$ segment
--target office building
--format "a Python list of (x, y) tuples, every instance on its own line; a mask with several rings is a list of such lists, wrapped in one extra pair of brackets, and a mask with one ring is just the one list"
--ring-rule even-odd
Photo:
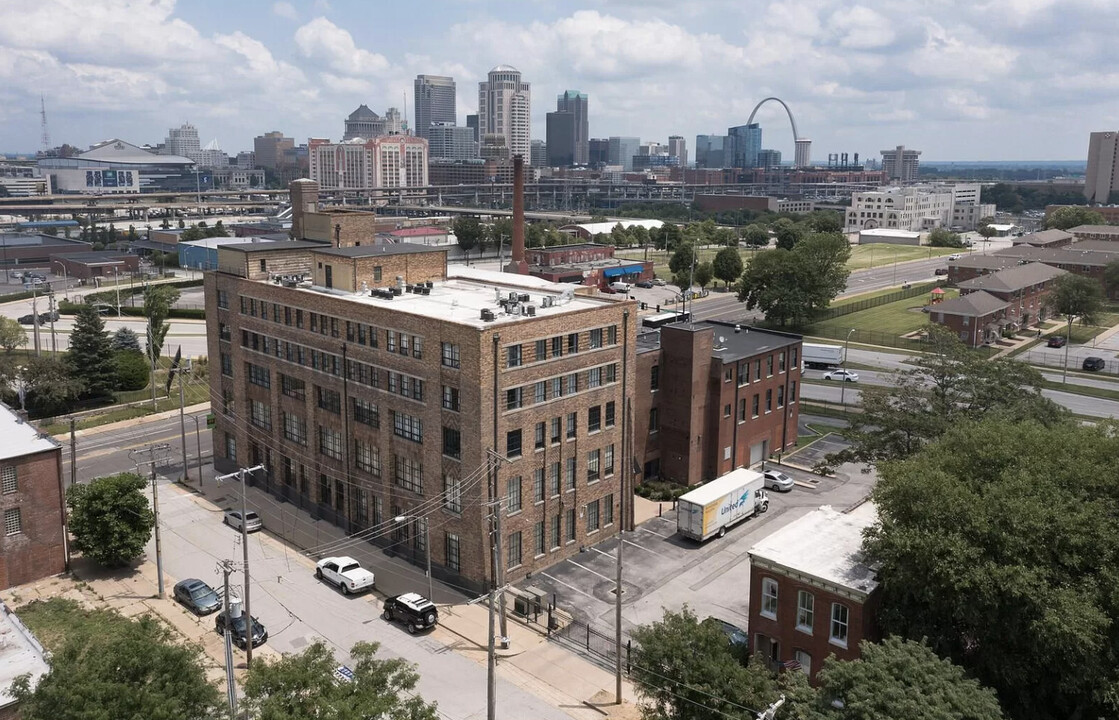
[(756, 163), (756, 167), (767, 170), (780, 168), (782, 155), (780, 151), (771, 149), (763, 149), (758, 152)]
[(706, 134), (708, 135), (697, 135), (696, 141), (695, 158), (697, 168), (706, 168), (717, 169), (733, 167), (733, 153), (731, 140), (728, 136)]
[(599, 167), (608, 163), (609, 157), (609, 139), (591, 139), (588, 143), (588, 164), (594, 167)]
[(688, 153), (686, 145), (686, 140), (681, 136), (673, 135), (669, 137), (668, 148), (668, 154), (672, 157), (677, 158), (677, 165), (685, 168), (688, 164)]
[(852, 193), (850, 206), (847, 210), (845, 226), (848, 232), (878, 228), (898, 229), (916, 232), (928, 231), (940, 227), (950, 227), (954, 216), (954, 194), (952, 188), (947, 186), (910, 186), (882, 188), (874, 191)]
[[(807, 168), (811, 166), (811, 148), (812, 140), (804, 138), (796, 138), (795, 144), (794, 166), (797, 168)], [(858, 155), (856, 152), (855, 157), (855, 165), (858, 165)]]
[(366, 140), (360, 138), (335, 144), (321, 139), (312, 139), (309, 143), (310, 178), (324, 191), (361, 192), (398, 188), (422, 188), (427, 185), (428, 159), (428, 143), (425, 139), (404, 135), (389, 135)]
[(294, 149), (295, 145), (292, 138), (284, 137), (283, 133), (278, 131), (272, 131), (254, 138), (254, 156), (257, 168), (277, 169), (285, 166), (285, 152)]
[(553, 167), (569, 167), (576, 164), (575, 121), (575, 115), (570, 112), (555, 112), (546, 114), (546, 139), (548, 150), (548, 166)]
[(892, 182), (907, 183), (917, 182), (920, 151), (908, 149), (900, 145), (892, 150), (882, 150), (882, 169), (887, 180)]
[(193, 125), (186, 123), (178, 128), (173, 128), (168, 131), (161, 154), (191, 158), (191, 153), (196, 153), (201, 150), (201, 146), (198, 131)]
[(613, 136), (609, 138), (607, 165), (618, 166), (625, 171), (633, 170), (633, 157), (638, 154), (641, 144), (640, 137), (625, 137)]
[(250, 170), (257, 167), (256, 163), (255, 152), (251, 151), (241, 151), (236, 154), (235, 165), (239, 168), (245, 170)]
[(467, 160), (478, 156), (477, 144), (474, 139), (474, 130), (467, 127), (457, 127), (453, 123), (439, 122), (434, 122), (427, 129), (427, 137), (429, 145), (429, 159), (440, 159)]
[(1119, 168), (1119, 131), (1092, 132), (1090, 135), (1084, 193), (1089, 202), (1105, 205), (1112, 203), (1112, 194), (1117, 188), (1116, 175)]
[(389, 113), (395, 113), (391, 119), (387, 113), (384, 118), (375, 112), (363, 103), (344, 120), (344, 128), (343, 141), (355, 139), (370, 139), (400, 132), (400, 114), (395, 108), (390, 108)]
[(757, 122), (747, 125), (737, 126), (729, 128), (727, 133), (731, 146), (731, 167), (742, 169), (758, 167), (758, 156), (762, 148), (762, 130)]
[(587, 95), (576, 90), (568, 90), (557, 97), (557, 112), (567, 112), (573, 114), (574, 140), (574, 164), (583, 165), (589, 163), (589, 101)]
[(531, 128), (531, 105), (530, 84), (522, 81), (520, 72), (509, 65), (500, 65), (490, 71), (487, 81), (479, 83), (479, 134), (484, 137), (490, 134), (503, 135), (511, 154), (528, 158), (530, 154)]
[[(527, 276), (446, 265), (446, 247), (372, 244), (372, 236), (358, 246), (325, 247), (298, 241), (218, 247), (219, 270), (205, 275), (209, 352), (218, 361), (210, 379), (215, 405), (215, 463), (220, 471), (262, 463), (266, 468), (249, 481), (306, 512), (422, 562), (428, 548), (435, 577), (477, 590), (492, 584), (490, 508), (502, 513), (502, 565), (506, 582), (515, 582), (617, 532), (624, 522), (620, 500), (631, 495), (624, 388), (632, 388), (637, 303)], [(395, 516), (416, 516), (385, 531)]]
[(477, 114), (468, 114), (466, 117), (466, 127), (471, 128), (474, 132), (474, 140), (477, 144), (481, 142), (481, 137), (479, 131), (479, 119)]
[(229, 157), (220, 147), (216, 138), (204, 147), (198, 150), (190, 152), (187, 156), (194, 161), (198, 167), (211, 168), (226, 168), (229, 164)]
[(61, 444), (41, 433), (6, 405), (0, 404), (0, 519), (3, 523), (3, 532), (0, 536), (0, 589), (5, 589), (61, 573), (66, 569), (65, 540), (61, 475)]
[(532, 140), (530, 143), (530, 152), (529, 163), (531, 167), (540, 168), (548, 166), (547, 145), (545, 141), (539, 140)]
[(456, 106), (456, 85), (452, 77), (420, 74), (416, 77), (414, 83), (414, 111), (415, 135), (429, 139), (428, 130), (435, 123), (455, 125), (457, 121)]

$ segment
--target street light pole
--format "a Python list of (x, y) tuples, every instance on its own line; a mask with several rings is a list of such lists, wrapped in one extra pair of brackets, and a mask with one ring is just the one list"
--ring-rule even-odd
[(202, 450), (201, 446), (199, 418), (197, 415), (192, 415), (191, 418), (194, 422), (196, 427), (197, 457), (197, 470), (199, 482), (199, 487), (201, 488), (203, 484), (203, 475), (202, 471), (203, 465)]
[(848, 350), (850, 337), (857, 330), (853, 327), (848, 333), (845, 340), (843, 361), (842, 365), (844, 371), (844, 375), (841, 382), (841, 405), (845, 411), (845, 388), (847, 383), (846, 368)]
[(68, 293), (68, 274), (65, 265), (63, 265), (61, 261), (57, 260), (53, 260), (52, 265), (57, 263), (62, 270), (64, 281), (64, 298), (69, 302)]

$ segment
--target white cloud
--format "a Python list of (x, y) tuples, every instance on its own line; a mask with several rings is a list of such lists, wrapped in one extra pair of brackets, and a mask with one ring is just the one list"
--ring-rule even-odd
[(298, 14), (296, 9), (292, 3), (284, 1), (277, 2), (274, 2), (271, 9), (274, 15), (292, 20), (298, 20)]
[(843, 47), (858, 49), (868, 49), (889, 46), (895, 41), (896, 37), (892, 22), (876, 11), (860, 4), (838, 10), (831, 16), (830, 28), (840, 35), (839, 44)]
[(389, 62), (384, 56), (357, 47), (350, 32), (340, 27), (323, 17), (318, 17), (298, 29), (295, 34), (295, 42), (304, 57), (313, 61), (324, 63), (327, 67), (341, 74), (357, 76), (382, 73), (389, 69)]

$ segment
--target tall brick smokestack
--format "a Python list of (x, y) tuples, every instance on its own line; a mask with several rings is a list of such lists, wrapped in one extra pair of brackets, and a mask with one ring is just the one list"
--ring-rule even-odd
[(521, 274), (528, 274), (528, 265), (525, 259), (525, 230), (524, 207), (524, 164), (522, 155), (516, 155), (513, 159), (513, 220), (511, 262), (505, 267), (506, 272)]

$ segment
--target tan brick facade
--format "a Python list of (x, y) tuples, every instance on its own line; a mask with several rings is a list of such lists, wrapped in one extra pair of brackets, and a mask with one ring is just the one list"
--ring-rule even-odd
[[(0, 548), (0, 589), (21, 585), (45, 577), (62, 573), (65, 568), (62, 510), (59, 481), (61, 448), (50, 450), (0, 461), (0, 468), (9, 484), (14, 481), (15, 491), (0, 493)], [(19, 531), (8, 534), (13, 528), (6, 527), (10, 511), (18, 511)], [(10, 474), (14, 469), (14, 479)]]
[[(270, 492), (381, 545), (399, 544), (397, 550), (422, 548), (423, 532), (390, 522), (395, 515), (418, 515), (427, 519), (435, 575), (472, 590), (488, 585), (491, 575), (487, 513), (495, 479), (497, 497), (505, 498), (503, 539), (507, 581), (515, 581), (615, 532), (621, 522), (623, 380), (633, 389), (635, 302), (583, 299), (569, 310), (482, 326), (403, 310), (407, 304), (356, 302), (343, 295), (246, 279), (219, 271), (206, 275), (208, 344), (218, 363), (210, 378), (215, 410), (214, 454), (220, 470), (263, 463), (269, 468), (261, 482)], [(402, 273), (407, 283), (446, 276), (442, 252), (410, 256)], [(509, 458), (491, 477), (486, 468), (490, 448)]]

